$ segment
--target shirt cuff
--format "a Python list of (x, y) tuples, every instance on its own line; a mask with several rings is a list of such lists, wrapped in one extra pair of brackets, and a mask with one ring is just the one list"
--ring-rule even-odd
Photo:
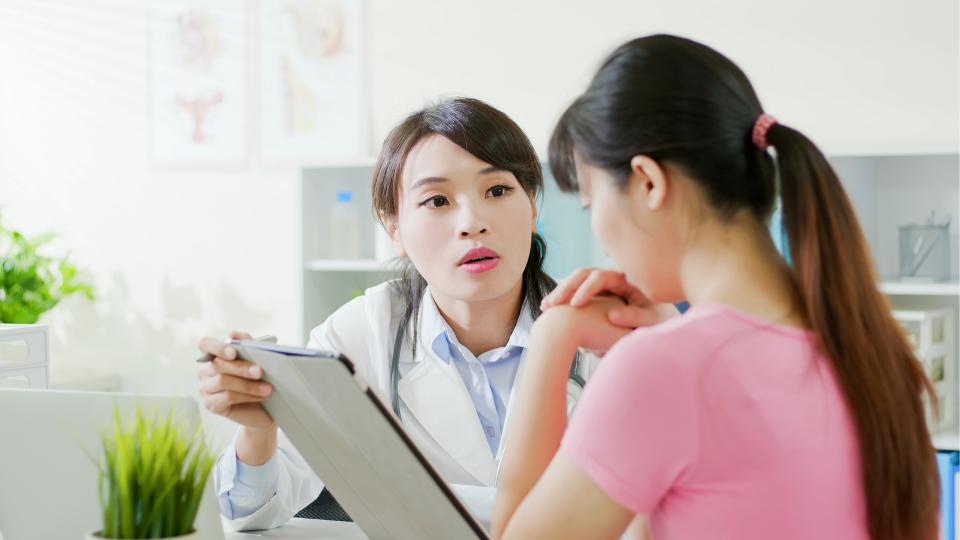
[(250, 465), (242, 463), (236, 456), (235, 445), (231, 442), (220, 457), (217, 464), (216, 484), (219, 504), (222, 514), (229, 519), (235, 519), (251, 515), (260, 508), (275, 495), (279, 479), (279, 472), (276, 452), (267, 462), (261, 465)]

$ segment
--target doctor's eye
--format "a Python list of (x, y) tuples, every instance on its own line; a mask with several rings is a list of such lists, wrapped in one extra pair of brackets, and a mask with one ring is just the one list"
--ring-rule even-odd
[(438, 196), (433, 196), (423, 201), (418, 205), (425, 206), (429, 208), (437, 208), (448, 204), (448, 201), (446, 197), (437, 195)]
[(497, 185), (491, 188), (486, 192), (495, 198), (499, 198), (504, 196), (511, 192), (514, 188), (504, 185)]

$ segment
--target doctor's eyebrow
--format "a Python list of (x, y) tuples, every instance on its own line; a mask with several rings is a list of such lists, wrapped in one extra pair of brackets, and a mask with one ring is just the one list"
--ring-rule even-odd
[[(418, 180), (411, 186), (411, 191), (415, 190), (423, 186), (448, 182), (451, 180), (445, 177), (432, 176), (428, 177), (425, 177)], [(482, 175), (503, 172), (507, 172), (507, 169), (495, 166), (489, 166), (478, 171), (477, 175)]]

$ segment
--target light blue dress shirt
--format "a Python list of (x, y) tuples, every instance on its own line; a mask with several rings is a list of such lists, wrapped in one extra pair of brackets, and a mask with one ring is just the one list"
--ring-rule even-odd
[[(461, 376), (476, 410), (479, 422), (485, 434), (491, 453), (496, 457), (499, 449), (511, 392), (519, 365), (527, 350), (533, 318), (528, 305), (524, 303), (516, 325), (506, 345), (475, 356), (458, 341), (455, 334), (440, 313), (428, 290), (424, 297), (424, 303), (419, 324), (422, 337), (430, 344), (434, 353), (444, 362), (453, 362)], [(218, 475), (229, 488), (220, 498), (219, 504), (224, 517), (234, 519), (251, 515), (261, 507), (275, 494), (279, 474), (275, 455), (267, 463), (257, 466), (241, 463), (236, 456), (220, 455), (216, 466)]]
[(497, 457), (511, 391), (520, 361), (527, 349), (533, 318), (525, 302), (512, 333), (505, 346), (482, 353), (478, 357), (461, 344), (431, 299), (427, 296), (422, 313), (421, 330), (432, 345), (433, 352), (444, 362), (452, 362), (460, 374), (473, 403), (492, 454)]

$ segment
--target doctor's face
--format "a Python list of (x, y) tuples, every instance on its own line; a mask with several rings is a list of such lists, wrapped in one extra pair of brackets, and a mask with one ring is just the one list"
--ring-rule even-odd
[(481, 301), (492, 300), (520, 290), (522, 274), (529, 256), (536, 215), (534, 204), (512, 172), (492, 166), (469, 153), (443, 136), (434, 134), (426, 137), (416, 144), (407, 156), (401, 175), (398, 215), (393, 238), (428, 283), (433, 294), (464, 301)]

